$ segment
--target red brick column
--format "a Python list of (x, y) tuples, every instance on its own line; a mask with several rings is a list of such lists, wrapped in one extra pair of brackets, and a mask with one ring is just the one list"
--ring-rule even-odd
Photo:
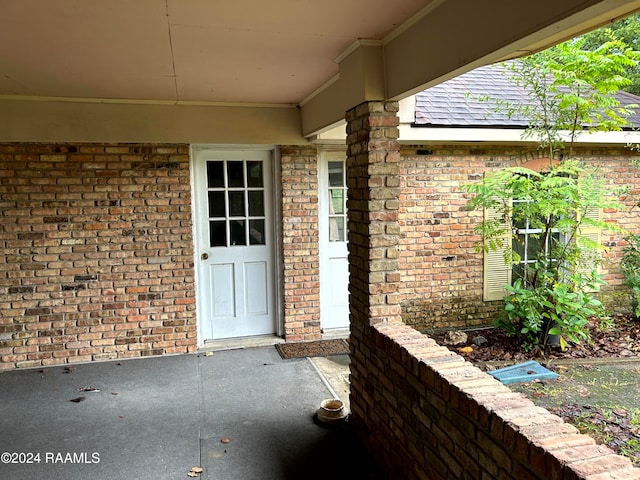
[(318, 180), (317, 151), (315, 146), (283, 146), (280, 150), (281, 157), (282, 213), (282, 230), (283, 242), (282, 261), (284, 270), (283, 301), (285, 339), (290, 342), (316, 340), (321, 338), (319, 285), (320, 287), (318, 217)]
[(379, 381), (369, 367), (372, 355), (376, 348), (372, 326), (385, 323), (401, 323), (401, 308), (399, 294), (398, 248), (400, 231), (398, 223), (399, 203), (399, 166), (400, 156), (398, 134), (398, 102), (370, 102), (362, 104), (346, 113), (347, 127), (347, 170), (349, 230), (350, 307), (351, 385), (351, 416), (354, 424), (368, 443), (375, 442), (375, 436), (367, 433), (371, 429), (370, 414), (375, 411), (376, 395), (380, 392)]
[(397, 127), (399, 123), (397, 102), (370, 102), (362, 104), (347, 113), (347, 181), (348, 187), (350, 284), (351, 322), (357, 325), (369, 325), (391, 321), (401, 321), (401, 311), (398, 293), (400, 277), (398, 270), (398, 247), (400, 230), (398, 223), (399, 201), (399, 165), (400, 157)]

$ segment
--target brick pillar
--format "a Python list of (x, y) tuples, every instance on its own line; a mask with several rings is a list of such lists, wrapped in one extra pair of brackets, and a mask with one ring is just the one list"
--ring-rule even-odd
[(284, 331), (287, 342), (316, 340), (321, 338), (320, 309), (320, 284), (318, 214), (318, 178), (317, 151), (315, 146), (282, 146), (280, 150), (281, 160), (282, 196), (281, 200), (282, 218), (284, 284), (283, 289)]
[(371, 325), (382, 322), (401, 321), (401, 312), (398, 291), (400, 277), (398, 267), (399, 226), (398, 222), (399, 202), (399, 165), (400, 157), (397, 127), (399, 123), (397, 102), (367, 102), (347, 112), (347, 163), (349, 252), (351, 321), (353, 325)]
[(360, 105), (346, 113), (347, 127), (347, 165), (350, 292), (351, 403), (351, 418), (366, 442), (375, 441), (375, 432), (367, 433), (371, 424), (366, 417), (375, 411), (376, 396), (379, 392), (379, 380), (367, 370), (371, 360), (370, 355), (377, 348), (371, 326), (385, 322), (401, 322), (401, 308), (399, 296), (399, 226), (398, 222), (399, 204), (399, 166), (400, 156), (397, 127), (399, 123), (397, 102), (368, 102)]

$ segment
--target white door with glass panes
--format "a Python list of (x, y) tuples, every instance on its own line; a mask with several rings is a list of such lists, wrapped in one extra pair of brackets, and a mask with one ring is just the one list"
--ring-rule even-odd
[(215, 339), (271, 334), (276, 333), (276, 316), (274, 312), (273, 228), (271, 188), (271, 169), (272, 153), (268, 151), (225, 151), (204, 150), (195, 153), (194, 170), (196, 201), (197, 266), (198, 284), (197, 292), (198, 320), (198, 331), (200, 343)]
[(345, 328), (349, 326), (349, 299), (348, 286), (349, 280), (348, 261), (347, 226), (347, 214), (346, 203), (347, 197), (346, 174), (346, 156), (344, 151), (321, 151), (319, 155), (319, 185), (320, 199), (319, 203), (320, 215), (319, 229), (320, 239), (320, 254), (321, 258), (320, 269), (321, 324), (323, 331)]

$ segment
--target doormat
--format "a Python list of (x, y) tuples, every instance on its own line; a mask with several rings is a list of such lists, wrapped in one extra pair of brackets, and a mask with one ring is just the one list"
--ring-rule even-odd
[(283, 359), (299, 358), (306, 357), (317, 357), (334, 355), (349, 354), (349, 347), (347, 342), (343, 339), (332, 339), (330, 340), (324, 340), (305, 342), (282, 343), (275, 346), (278, 352)]

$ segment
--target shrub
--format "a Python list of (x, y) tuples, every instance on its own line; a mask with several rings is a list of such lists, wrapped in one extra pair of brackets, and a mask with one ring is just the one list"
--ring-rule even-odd
[(574, 278), (563, 282), (546, 281), (535, 287), (525, 286), (520, 278), (511, 285), (504, 286), (509, 293), (505, 300), (503, 317), (495, 323), (510, 336), (515, 336), (526, 351), (537, 347), (546, 348), (551, 338), (557, 337), (560, 348), (564, 350), (569, 342), (576, 344), (589, 338), (587, 326), (590, 316), (600, 316), (603, 310), (601, 302), (592, 294), (584, 291), (584, 287), (589, 283), (577, 273)]

